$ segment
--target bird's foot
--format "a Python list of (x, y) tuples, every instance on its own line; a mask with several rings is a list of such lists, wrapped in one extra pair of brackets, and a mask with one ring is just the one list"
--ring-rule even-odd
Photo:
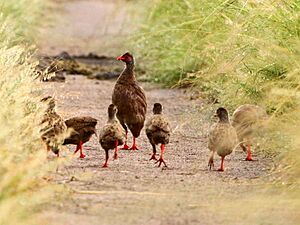
[(209, 169), (210, 171), (212, 167), (213, 168), (214, 168), (214, 164), (213, 160), (210, 159), (208, 163)]
[(115, 153), (113, 157), (114, 160), (118, 159), (118, 154)]
[(123, 150), (129, 150), (129, 146), (127, 144), (123, 144), (125, 145), (120, 149)]
[(108, 166), (107, 162), (106, 164), (105, 162), (102, 167), (103, 168), (107, 168)]
[(153, 154), (149, 160), (149, 161), (153, 160), (157, 160), (156, 155), (157, 154)]
[(82, 153), (82, 155), (81, 153), (79, 158), (83, 158), (82, 159), (86, 157), (86, 155)]
[(139, 149), (136, 145), (132, 145), (132, 147), (128, 150), (139, 150)]
[(254, 161), (252, 157), (246, 157), (245, 161)]
[(224, 169), (222, 168), (220, 168), (216, 171), (223, 172), (224, 172)]
[(160, 167), (162, 163), (163, 163), (166, 168), (167, 166), (163, 158), (158, 158), (160, 159), (156, 161), (155, 164), (159, 162), (158, 167)]

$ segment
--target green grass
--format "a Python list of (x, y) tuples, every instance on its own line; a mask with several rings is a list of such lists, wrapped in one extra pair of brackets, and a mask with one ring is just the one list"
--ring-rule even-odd
[(40, 94), (39, 83), (36, 79), (35, 67), (37, 63), (31, 54), (33, 48), (29, 46), (33, 43), (40, 14), (41, 6), (46, 2), (42, 0), (9, 0), (11, 1), (1, 0), (0, 5), (1, 10), (0, 23), (0, 103), (1, 107), (0, 112), (0, 140), (1, 144), (0, 149), (1, 154), (0, 173), (0, 224), (26, 224), (30, 223), (28, 220), (36, 205), (44, 201), (50, 193), (46, 188), (47, 183), (42, 179), (51, 165), (45, 163), (46, 157), (43, 144), (41, 142), (39, 131), (39, 123), (44, 106), (41, 106), (39, 92)]
[[(296, 187), (300, 182), (299, 133), (300, 125), (299, 121), (300, 109), (300, 0), (267, 0), (263, 1), (253, 0), (219, 0), (213, 1), (191, 0), (176, 0), (172, 1), (158, 0), (146, 5), (144, 24), (133, 38), (135, 51), (143, 62), (142, 67), (147, 73), (150, 81), (159, 83), (169, 87), (187, 86), (201, 93), (205, 100), (209, 103), (219, 103), (212, 107), (227, 106), (231, 113), (239, 104), (250, 103), (258, 104), (265, 107), (270, 115), (270, 124), (260, 141), (263, 154), (277, 155), (273, 171), (277, 182), (287, 185), (282, 191), (291, 195), (300, 197)], [(266, 199), (272, 191), (272, 187), (266, 194)], [(299, 203), (296, 197), (293, 204)], [(254, 203), (253, 208), (258, 207)], [(258, 200), (254, 197), (253, 202)]]
[[(198, 1), (194, 0), (174, 1), (157, 0), (149, 14), (143, 27), (134, 39), (139, 57), (143, 59), (145, 68), (151, 80), (168, 86), (188, 84), (201, 90), (209, 97), (229, 106), (236, 106), (242, 102), (266, 103), (269, 111), (281, 113), (284, 109), (278, 108), (278, 103), (273, 101), (274, 97), (287, 100), (285, 94), (276, 92), (277, 89), (298, 87), (299, 83), (300, 35), (300, 2), (296, 0), (288, 1)], [(290, 96), (289, 104), (284, 104), (285, 108), (291, 107), (295, 102), (294, 96)]]

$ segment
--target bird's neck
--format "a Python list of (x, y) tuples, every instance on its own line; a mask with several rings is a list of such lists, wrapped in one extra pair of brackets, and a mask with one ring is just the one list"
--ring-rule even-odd
[(222, 123), (229, 123), (229, 118), (227, 116), (223, 116), (219, 118), (219, 122)]
[(133, 71), (135, 67), (135, 65), (134, 61), (130, 61), (132, 62), (127, 62), (125, 66), (125, 70), (128, 69), (129, 71)]
[(48, 108), (46, 111), (47, 114), (52, 114), (56, 113), (55, 109), (53, 108)]
[(115, 113), (114, 115), (109, 115), (108, 118), (108, 122), (113, 122), (117, 120)]
[(130, 63), (126, 63), (125, 67), (121, 74), (119, 78), (119, 81), (125, 81), (129, 82), (130, 81), (134, 81), (136, 80), (134, 70), (135, 67), (134, 62), (128, 62)]

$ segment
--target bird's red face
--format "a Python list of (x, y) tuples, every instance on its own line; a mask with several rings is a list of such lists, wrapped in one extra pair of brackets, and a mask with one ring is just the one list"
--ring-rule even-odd
[(133, 62), (133, 56), (128, 52), (126, 53), (121, 56), (117, 57), (117, 61), (118, 60), (122, 61), (126, 63), (129, 62)]

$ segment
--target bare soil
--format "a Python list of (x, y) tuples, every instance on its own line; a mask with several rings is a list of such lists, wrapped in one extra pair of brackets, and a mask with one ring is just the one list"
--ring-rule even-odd
[[(101, 148), (95, 135), (89, 142), (84, 145), (84, 150), (87, 155), (85, 159), (71, 158), (67, 164), (59, 167), (57, 171), (52, 175), (55, 183), (65, 185), (72, 192), (67, 198), (48, 205), (42, 212), (40, 218), (50, 224), (145, 224), (149, 225), (168, 224), (252, 224), (253, 220), (245, 217), (228, 217), (216, 209), (230, 207), (228, 203), (242, 199), (256, 185), (260, 185), (272, 166), (272, 160), (261, 154), (253, 154), (259, 161), (249, 162), (244, 161), (245, 155), (240, 148), (225, 159), (225, 172), (209, 171), (207, 165), (209, 152), (207, 148), (207, 134), (213, 112), (211, 108), (206, 106), (203, 100), (199, 99), (191, 100), (183, 89), (163, 89), (147, 83), (141, 83), (146, 92), (148, 104), (148, 115), (151, 114), (153, 103), (160, 102), (164, 107), (164, 113), (169, 117), (173, 130), (170, 144), (166, 148), (165, 158), (168, 168), (158, 168), (154, 161), (149, 161), (152, 151), (144, 131), (138, 139), (139, 151), (120, 151), (119, 159), (115, 160), (110, 159), (108, 168), (101, 168), (104, 158), (104, 152)], [(92, 1), (75, 0), (63, 4), (64, 10), (60, 16), (61, 22), (55, 26), (44, 31), (40, 46), (41, 53), (50, 55), (57, 54), (62, 51), (68, 51), (74, 54), (88, 53), (94, 47), (101, 51), (100, 41), (106, 42), (112, 34), (119, 33), (122, 28), (119, 22), (125, 18), (124, 9), (120, 10), (120, 4), (127, 5), (122, 1)], [(57, 100), (58, 111), (65, 119), (75, 116), (91, 116), (98, 119), (97, 131), (107, 122), (107, 108), (111, 101), (111, 96), (115, 80), (92, 80), (80, 75), (66, 75), (66, 82), (60, 83), (52, 82), (43, 84), (45, 93), (54, 95)], [(110, 21), (108, 26), (99, 33), (94, 31), (99, 29), (99, 25), (103, 20)], [(70, 151), (74, 151), (75, 146), (69, 146), (69, 151), (62, 152), (62, 158), (66, 158)], [(118, 22), (107, 20), (112, 15), (118, 18)], [(50, 37), (61, 42), (46, 42)], [(215, 166), (219, 166), (219, 157), (216, 157)], [(124, 42), (119, 53), (124, 49)], [(117, 45), (113, 51), (118, 51)], [(122, 62), (117, 64), (122, 68)], [(75, 42), (68, 40), (72, 37)]]

